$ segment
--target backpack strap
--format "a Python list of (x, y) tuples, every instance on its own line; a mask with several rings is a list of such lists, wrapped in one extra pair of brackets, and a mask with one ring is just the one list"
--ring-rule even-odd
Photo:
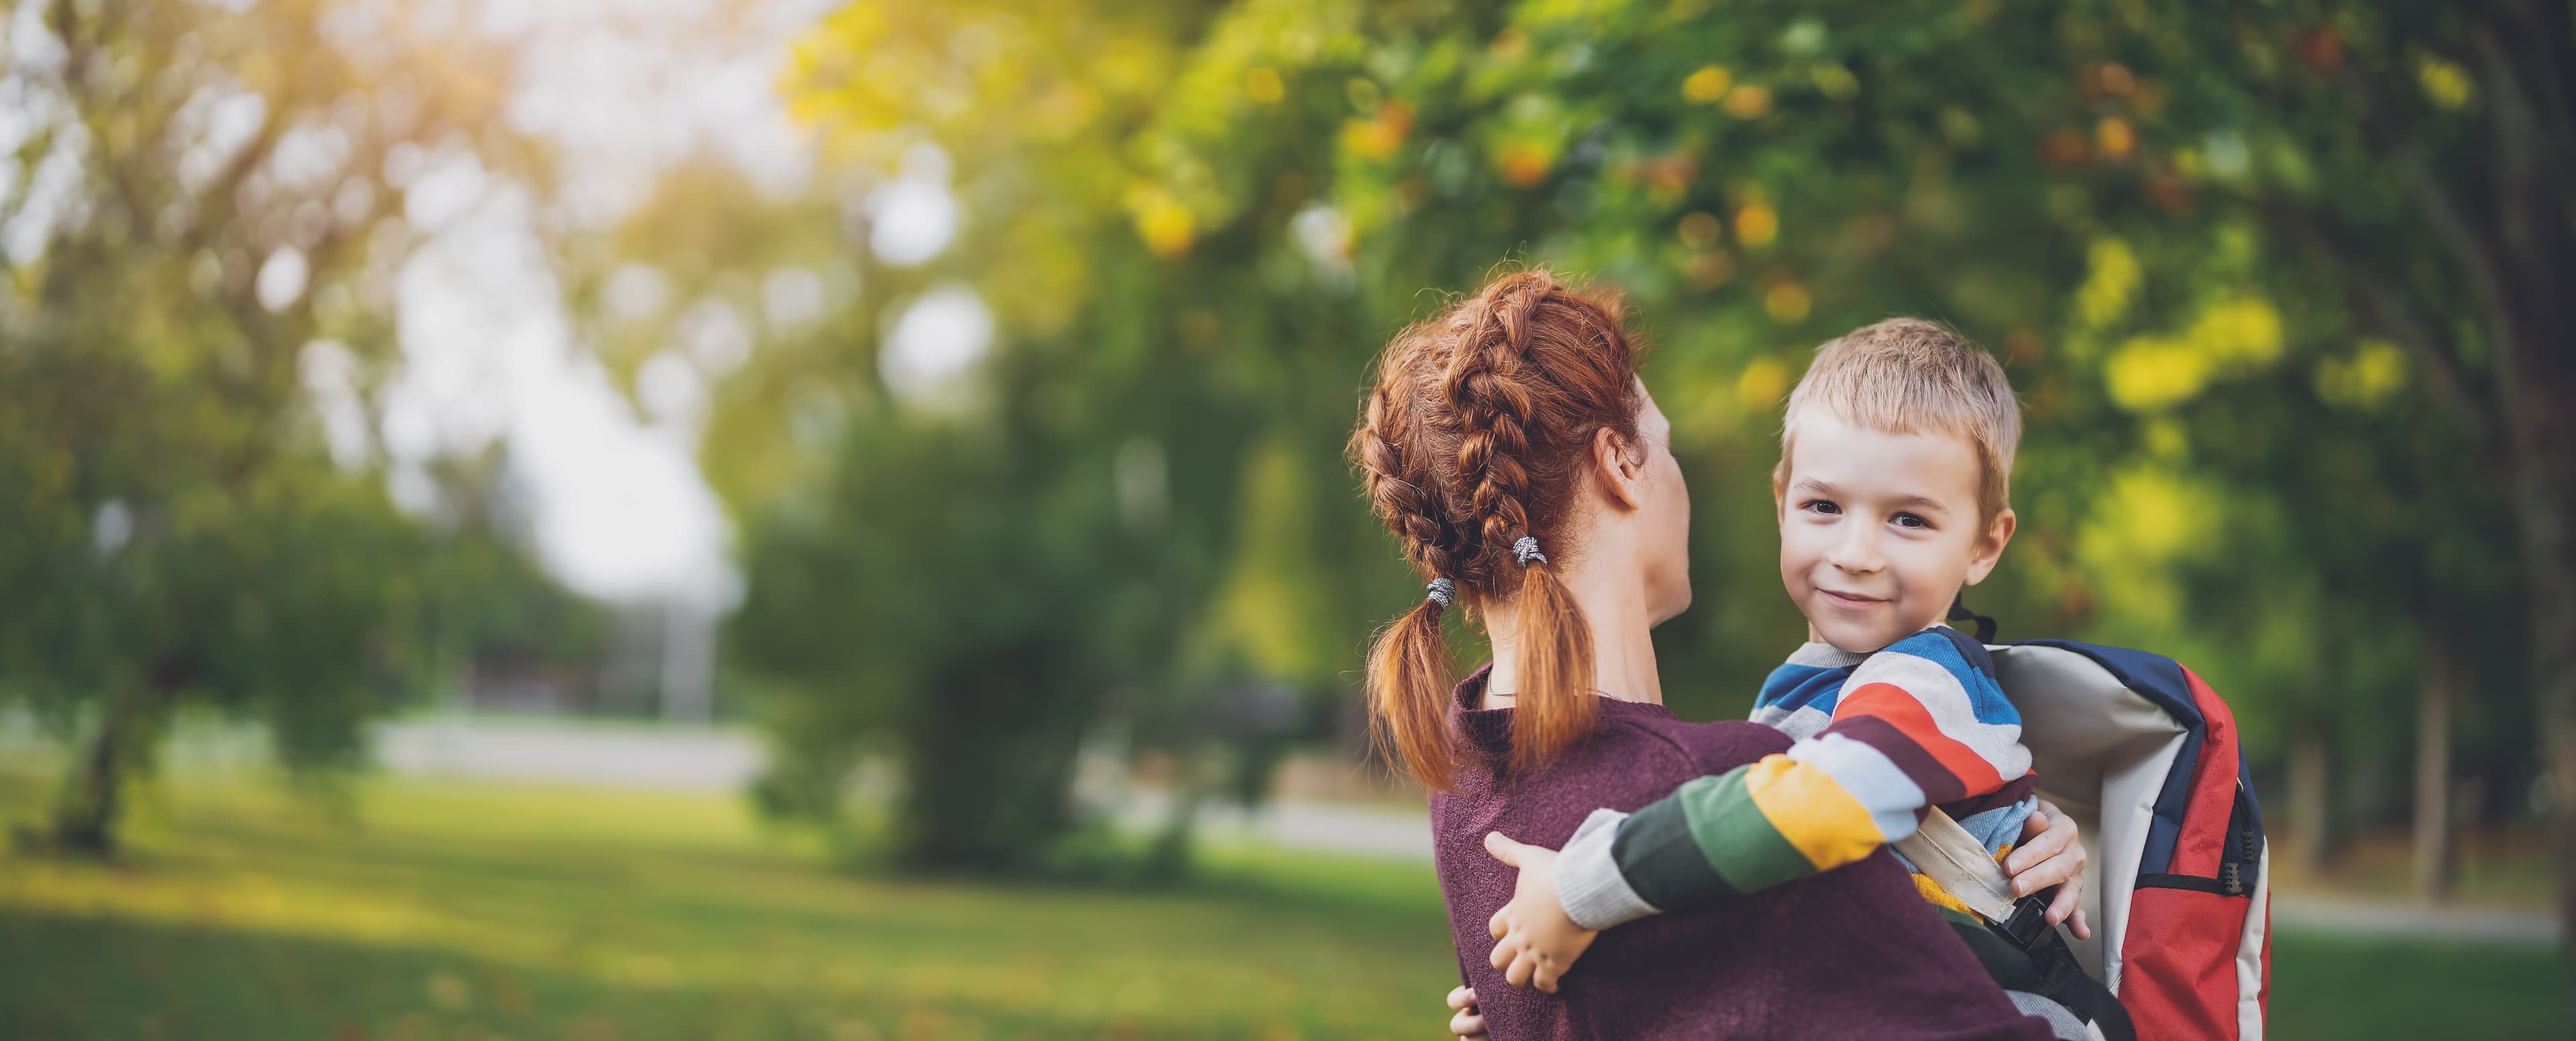
[(1994, 643), (1997, 632), (1997, 623), (1994, 618), (1977, 614), (1964, 604), (1964, 593), (1954, 596), (1954, 602), (1945, 616), (1945, 621), (1954, 623), (1964, 621), (1973, 622), (1975, 639), (1982, 644)]
[(1915, 832), (1890, 844), (1921, 872), (1983, 918), (1999, 924), (2015, 917), (2009, 882), (1986, 848), (1943, 810), (1931, 807)]
[(2015, 900), (2008, 880), (1986, 847), (1938, 807), (1929, 809), (1916, 831), (1891, 845), (1922, 873), (1985, 921), (1987, 927), (2029, 958), (2038, 982), (2026, 988), (2065, 1007), (2092, 1026), (2107, 1041), (2134, 1041), (2136, 1034), (2126, 1010), (2108, 988), (2085, 973), (2055, 927), (2046, 922), (2045, 913), (2055, 887)]
[(1920, 871), (2027, 952), (2040, 944), (2051, 930), (2044, 916), (2056, 888), (2016, 899), (2001, 868), (1982, 843), (1936, 806), (1930, 809), (1914, 833), (1891, 845)]

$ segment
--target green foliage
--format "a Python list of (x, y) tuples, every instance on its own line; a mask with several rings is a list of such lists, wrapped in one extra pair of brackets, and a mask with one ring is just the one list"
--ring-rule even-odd
[(0, 169), (10, 241), (0, 304), (0, 471), (14, 492), (0, 503), (0, 589), (19, 607), (0, 619), (0, 693), (32, 702), (67, 729), (84, 718), (92, 729), (54, 825), (56, 839), (76, 849), (111, 849), (124, 778), (147, 768), (160, 724), (188, 704), (263, 718), (284, 761), (299, 768), (347, 765), (361, 752), (361, 724), (430, 680), (500, 621), (489, 609), (544, 587), (528, 561), (477, 516), (439, 529), (396, 510), (362, 458), (335, 459), (306, 386), (308, 368), (344, 358), (361, 396), (394, 360), (391, 283), (412, 238), (402, 219), (407, 179), (424, 161), (418, 141), (504, 158), (521, 147), (493, 125), (488, 84), (462, 90), (470, 61), (490, 53), (465, 39), (367, 39), (364, 17), (325, 3), (297, 1), (236, 13), (200, 5), (60, 4), (20, 12), (11, 34), (23, 56), (5, 75), (29, 131)]
[(821, 701), (793, 703), (781, 746), (791, 772), (815, 757), (839, 758), (853, 733), (882, 726), (901, 736), (908, 772), (910, 845), (921, 860), (942, 866), (1006, 863), (1061, 828), (1075, 743), (1108, 691), (1116, 620), (1069, 608), (1099, 604), (1093, 583), (1115, 583), (1118, 549), (1105, 474), (1064, 473), (1038, 442), (956, 427), (901, 433), (862, 428), (828, 501), (805, 531), (764, 531), (748, 570), (751, 594), (733, 623), (745, 668), (806, 679)]
[[(1215, 574), (1206, 547), (1225, 515), (1184, 499), (1184, 513), (1166, 505), (1224, 459), (1221, 423), (1163, 385), (1168, 371), (1104, 372), (1082, 360), (1025, 353), (996, 360), (975, 419), (880, 398), (848, 420), (837, 471), (824, 485), (776, 510), (749, 537), (748, 599), (729, 625), (737, 668), (778, 685), (770, 701), (777, 766), (764, 791), (774, 807), (827, 811), (871, 732), (894, 734), (908, 779), (902, 839), (907, 858), (926, 865), (996, 869), (1028, 865), (1070, 824), (1068, 797), (1076, 749), (1113, 694), (1150, 700), (1153, 688), (1186, 681), (1172, 663)], [(1098, 400), (1063, 395), (1077, 366), (1103, 382)], [(1102, 408), (1107, 401), (1165, 402), (1157, 412)]]
[[(2004, 356), (2031, 419), (2015, 487), (2023, 532), (1995, 579), (1971, 598), (2012, 636), (2075, 635), (2156, 648), (2193, 663), (2236, 704), (2258, 761), (2276, 761), (2289, 734), (2330, 716), (2358, 772), (2401, 761), (2420, 639), (2468, 641), (2491, 696), (2470, 714), (2491, 791), (2522, 791), (2536, 763), (2524, 710), (2517, 532), (2490, 432), (2495, 365), (2470, 286), (2415, 246), (2443, 237), (2422, 181), (2480, 177), (2470, 141), (2488, 130), (2479, 87), (2461, 68), (2478, 24), (2447, 9), (2357, 3), (2281, 9), (2159, 4), (1530, 3), (1482, 13), (1416, 5), (1246, 3), (1061, 9), (1033, 19), (1001, 4), (852, 4), (804, 39), (784, 84), (831, 154), (865, 169), (924, 139), (955, 157), (971, 230), (939, 264), (995, 301), (1004, 352), (1049, 350), (1073, 326), (1102, 367), (1124, 367), (1172, 329), (1209, 345), (1218, 394), (1252, 382), (1240, 420), (1256, 431), (1233, 502), (1246, 524), (1219, 548), (1237, 577), (1211, 605), (1214, 645), (1268, 670), (1347, 683), (1359, 634), (1347, 620), (1388, 616), (1406, 600), (1394, 567), (1372, 563), (1317, 575), (1266, 560), (1386, 560), (1330, 475), (1357, 373), (1388, 333), (1507, 262), (1543, 263), (1626, 290), (1655, 349), (1648, 371), (1695, 491), (1694, 610), (1658, 632), (1672, 702), (1693, 715), (1734, 715), (1798, 629), (1775, 589), (1768, 480), (1778, 403), (1812, 344), (1893, 312), (1943, 318)], [(2405, 126), (2435, 160), (2384, 163), (2386, 126)], [(1057, 394), (1089, 398), (1102, 386), (1067, 370)], [(1152, 267), (1095, 261), (1143, 250)]]

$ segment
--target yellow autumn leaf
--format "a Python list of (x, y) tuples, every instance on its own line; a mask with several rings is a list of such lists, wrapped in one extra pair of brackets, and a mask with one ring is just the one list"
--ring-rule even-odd
[(1804, 320), (1811, 310), (1812, 300), (1808, 291), (1801, 285), (1793, 281), (1784, 281), (1774, 285), (1766, 292), (1764, 302), (1766, 313), (1774, 320), (1780, 323), (1793, 325)]
[(2197, 395), (2206, 385), (2210, 376), (2206, 357), (2190, 343), (2160, 337), (2140, 337), (2123, 344), (2107, 361), (2105, 372), (2108, 392), (2116, 404), (2131, 411), (2152, 411), (2185, 401)]
[(1735, 218), (1735, 229), (1738, 240), (1746, 246), (1757, 247), (1769, 244), (1776, 239), (1780, 227), (1777, 212), (1765, 204), (1756, 202), (1746, 204), (1738, 209)]
[(1246, 95), (1258, 104), (1273, 104), (1279, 102), (1284, 96), (1284, 83), (1276, 71), (1265, 67), (1257, 67), (1246, 73), (1244, 84)]
[(1725, 99), (1733, 82), (1728, 70), (1720, 66), (1711, 65), (1699, 69), (1686, 78), (1682, 87), (1683, 95), (1687, 101), (1704, 104), (1714, 103)]
[(1736, 391), (1739, 402), (1749, 410), (1766, 410), (1778, 404), (1788, 387), (1789, 377), (1786, 365), (1777, 359), (1767, 357), (1756, 360), (1747, 366), (1737, 381)]

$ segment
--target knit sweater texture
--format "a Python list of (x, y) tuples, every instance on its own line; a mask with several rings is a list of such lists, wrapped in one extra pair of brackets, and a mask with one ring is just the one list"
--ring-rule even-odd
[(1475, 989), (1491, 1037), (1498, 1041), (1538, 1038), (1859, 1038), (1888, 1039), (2049, 1038), (2045, 1022), (2020, 1015), (1948, 925), (1922, 900), (1902, 867), (1884, 850), (1842, 867), (1699, 908), (1662, 914), (1601, 934), (1553, 995), (1511, 985), (1490, 964), (1489, 920), (1513, 895), (1518, 871), (1489, 857), (1482, 844), (1488, 830), (1550, 848), (1561, 846), (1596, 807), (1633, 812), (1693, 778), (1723, 773), (1788, 749), (1791, 739), (1776, 729), (1747, 722), (1683, 723), (1659, 706), (1601, 697), (1597, 727), (1551, 762), (1517, 777), (1509, 770), (1511, 709), (1476, 710), (1488, 671), (1480, 669), (1453, 692), (1452, 720), (1464, 748), (1452, 790), (1431, 796), (1436, 862), (1465, 982)]

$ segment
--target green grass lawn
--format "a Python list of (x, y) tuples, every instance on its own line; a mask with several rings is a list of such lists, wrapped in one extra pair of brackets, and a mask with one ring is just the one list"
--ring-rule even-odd
[[(135, 854), (114, 868), (7, 855), (0, 876), (0, 1038), (552, 1039), (811, 1038), (835, 1041), (1043, 1037), (1440, 1037), (1439, 997), (1456, 972), (1434, 886), (1426, 867), (1232, 848), (1209, 851), (1204, 880), (1177, 892), (955, 884), (862, 877), (835, 871), (808, 845), (763, 832), (737, 799), (387, 782), (368, 786), (353, 824), (257, 783), (166, 783), (135, 824)], [(2275, 1037), (2567, 1037), (2562, 967), (2553, 953), (2287, 937), (2276, 944)], [(0, 818), (26, 820), (43, 804), (40, 783), (0, 771)]]
[[(1216, 853), (1207, 882), (1178, 893), (892, 881), (835, 873), (810, 850), (762, 833), (736, 798), (385, 784), (368, 789), (358, 825), (345, 825), (259, 784), (225, 783), (166, 793), (137, 828), (131, 863), (108, 869), (18, 856), (0, 863), (0, 1037), (59, 1038), (607, 1038), (1422, 1037), (1435, 1033), (1455, 965), (1427, 866)], [(38, 785), (0, 779), (0, 815), (24, 819), (40, 805)]]

